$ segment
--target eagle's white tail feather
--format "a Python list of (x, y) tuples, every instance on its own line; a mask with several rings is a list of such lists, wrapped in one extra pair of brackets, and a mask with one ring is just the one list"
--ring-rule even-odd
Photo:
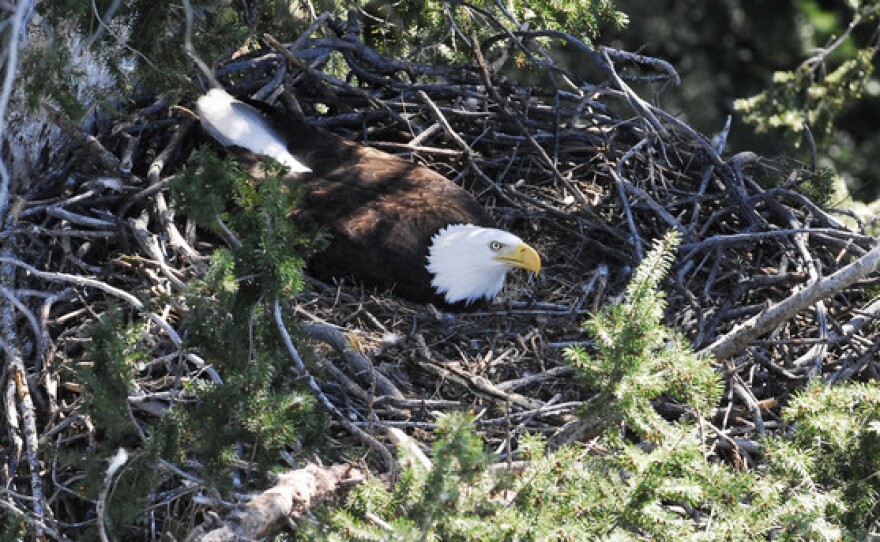
[(233, 145), (245, 148), (255, 153), (273, 158), (290, 169), (293, 173), (308, 172), (312, 171), (287, 151), (286, 144), (279, 135), (274, 132), (260, 112), (254, 108), (234, 98), (223, 90), (214, 88), (197, 100), (196, 107), (202, 124), (209, 133), (223, 145)]

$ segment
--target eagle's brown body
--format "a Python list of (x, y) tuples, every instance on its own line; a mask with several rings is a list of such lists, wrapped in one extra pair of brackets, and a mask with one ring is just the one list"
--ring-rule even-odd
[[(444, 303), (431, 285), (431, 276), (426, 268), (428, 249), (433, 235), (448, 225), (463, 223), (493, 228), (492, 218), (470, 194), (438, 173), (376, 149), (356, 144), (303, 121), (296, 115), (276, 110), (269, 116), (270, 124), (287, 143), (288, 151), (311, 169), (310, 173), (291, 173), (291, 180), (301, 187), (302, 195), (299, 206), (290, 213), (295, 222), (307, 231), (323, 228), (331, 234), (330, 246), (313, 257), (309, 269), (319, 277), (353, 276), (369, 285), (392, 290), (397, 294), (418, 301)], [(239, 160), (244, 168), (259, 164), (259, 158), (248, 151), (239, 150)]]

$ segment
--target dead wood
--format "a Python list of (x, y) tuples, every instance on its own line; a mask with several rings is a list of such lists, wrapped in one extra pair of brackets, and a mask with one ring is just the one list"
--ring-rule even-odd
[(316, 506), (339, 497), (341, 493), (366, 479), (364, 472), (349, 465), (335, 465), (331, 467), (323, 467), (310, 464), (303, 468), (280, 474), (276, 485), (253, 498), (240, 509), (233, 512), (222, 521), (222, 526), (202, 534), (195, 533), (187, 539), (200, 542), (239, 542), (252, 540), (269, 535), (288, 519), (294, 526), (306, 518)]

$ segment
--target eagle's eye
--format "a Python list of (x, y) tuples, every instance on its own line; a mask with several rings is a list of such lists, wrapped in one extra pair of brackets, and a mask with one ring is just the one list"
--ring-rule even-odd
[(501, 249), (503, 245), (501, 242), (497, 241), (491, 241), (489, 245), (491, 250), (496, 252), (500, 250)]

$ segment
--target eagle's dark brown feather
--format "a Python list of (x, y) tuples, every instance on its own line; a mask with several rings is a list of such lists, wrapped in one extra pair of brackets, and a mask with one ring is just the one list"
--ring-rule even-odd
[[(321, 277), (353, 275), (366, 284), (393, 290), (396, 294), (418, 301), (444, 302), (431, 285), (431, 276), (426, 268), (428, 251), (432, 236), (450, 224), (466, 223), (494, 228), (491, 217), (470, 194), (434, 171), (373, 148), (356, 144), (305, 122), (293, 114), (277, 111), (270, 116), (273, 127), (288, 143), (288, 150), (310, 168), (313, 172), (292, 174), (290, 179), (302, 189), (300, 204), (290, 215), (306, 231), (323, 227), (332, 235), (329, 247), (315, 256), (310, 263), (310, 271)], [(239, 157), (243, 167), (259, 164), (259, 158), (243, 150)]]

